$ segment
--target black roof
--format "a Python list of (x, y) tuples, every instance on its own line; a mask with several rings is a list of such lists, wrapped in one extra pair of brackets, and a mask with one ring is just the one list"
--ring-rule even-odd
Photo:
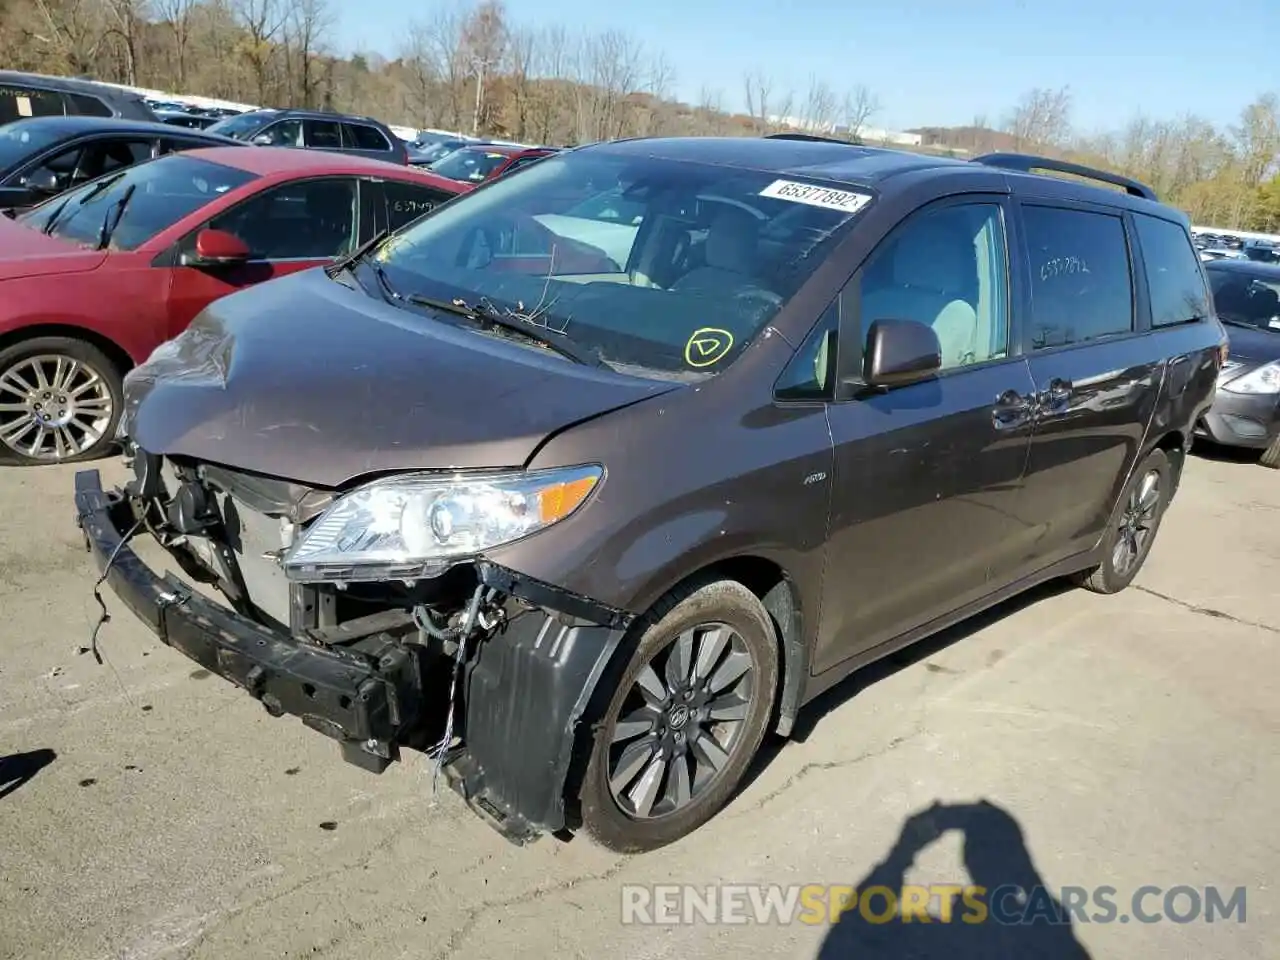
[(261, 108), (240, 113), (236, 116), (251, 116), (260, 114), (266, 117), (299, 117), (305, 119), (344, 120), (353, 120), (383, 126), (382, 122), (372, 117), (361, 115), (349, 114), (332, 111), (297, 108)]
[[(639, 138), (590, 144), (577, 149), (606, 151), (615, 154), (719, 164), (781, 175), (807, 177), (879, 189), (897, 175), (932, 170), (959, 177), (1000, 175), (1010, 187), (1018, 183), (1023, 193), (1105, 203), (1169, 215), (1174, 210), (1158, 202), (1148, 188), (1127, 180), (1128, 193), (1078, 180), (1034, 172), (1026, 167), (1045, 169), (1060, 162), (1049, 159), (1002, 155), (965, 160), (819, 138), (781, 137), (688, 137), (680, 138)], [(1106, 179), (1114, 188), (1122, 179), (1101, 171), (1093, 171), (1099, 179)], [(1138, 187), (1150, 196), (1135, 195)]]
[(77, 115), (22, 118), (6, 124), (6, 129), (26, 128), (52, 132), (63, 138), (95, 133), (172, 137), (176, 136), (201, 138), (209, 140), (211, 145), (227, 145), (244, 146), (242, 142), (217, 134), (210, 134), (206, 131), (176, 127), (170, 124), (109, 117), (100, 117)]
[(144, 99), (141, 94), (91, 80), (79, 78), (71, 78), (8, 70), (0, 70), (0, 83), (21, 84), (72, 93), (90, 93), (96, 96), (124, 101)]

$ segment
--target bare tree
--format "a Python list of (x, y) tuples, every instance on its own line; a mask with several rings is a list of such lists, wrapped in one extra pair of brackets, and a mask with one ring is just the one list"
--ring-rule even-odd
[(826, 82), (816, 77), (811, 77), (801, 117), (803, 124), (808, 130), (819, 133), (830, 133), (836, 124), (840, 106), (837, 96)]
[(508, 38), (504, 7), (501, 0), (482, 0), (463, 21), (460, 39), (463, 56), (474, 80), (475, 89), (472, 124), (472, 134), (479, 134), (483, 119), (487, 124), (490, 119), (484, 98), (486, 78), (491, 71), (495, 72), (501, 66)]
[(233, 11), (239, 25), (247, 35), (240, 51), (254, 75), (258, 104), (265, 105), (269, 102), (268, 94), (270, 73), (276, 52), (276, 40), (287, 22), (288, 12), (280, 0), (233, 0)]
[(846, 92), (840, 104), (840, 112), (842, 123), (850, 139), (859, 140), (868, 120), (880, 110), (880, 102), (874, 93), (866, 85), (857, 85)]
[(186, 89), (188, 78), (188, 52), (192, 30), (193, 16), (198, 0), (153, 0), (157, 13), (172, 36), (172, 80), (179, 90)]
[(423, 127), (432, 126), (435, 122), (435, 102), (441, 81), (441, 70), (436, 58), (436, 51), (429, 24), (411, 23), (401, 53), (401, 62), (408, 88), (409, 101), (416, 124)]
[(292, 0), (285, 25), (288, 51), (297, 62), (296, 87), (291, 91), (305, 109), (318, 106), (317, 93), (321, 77), (316, 61), (322, 50), (325, 39), (334, 22), (332, 13), (326, 0)]
[(1035, 88), (1024, 94), (1015, 107), (1006, 124), (1006, 131), (1012, 134), (1019, 149), (1038, 146), (1059, 147), (1065, 144), (1071, 132), (1071, 112), (1072, 100), (1069, 86), (1056, 89)]
[(118, 42), (124, 61), (123, 80), (130, 85), (138, 85), (139, 36), (150, 13), (145, 5), (145, 0), (103, 0), (103, 6), (107, 24), (104, 34)]

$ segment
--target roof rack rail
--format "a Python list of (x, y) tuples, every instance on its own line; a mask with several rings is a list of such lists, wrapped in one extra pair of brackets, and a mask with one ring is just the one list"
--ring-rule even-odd
[(1013, 153), (990, 153), (973, 158), (971, 162), (1028, 173), (1043, 170), (1069, 174), (1122, 188), (1130, 195), (1158, 202), (1158, 197), (1152, 188), (1138, 181), (1116, 174), (1079, 164), (1046, 157)]
[(815, 142), (834, 143), (849, 146), (855, 146), (857, 145), (848, 140), (825, 136), (799, 133), (778, 133), (765, 135), (764, 139), (773, 139), (797, 141)]

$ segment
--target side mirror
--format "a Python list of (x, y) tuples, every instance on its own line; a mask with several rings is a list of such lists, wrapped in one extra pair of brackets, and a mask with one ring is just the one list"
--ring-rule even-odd
[(47, 197), (61, 192), (63, 188), (62, 181), (54, 171), (46, 169), (42, 169), (20, 179), (21, 186), (34, 196)]
[(182, 255), (182, 265), (200, 267), (225, 266), (243, 263), (251, 258), (251, 250), (239, 237), (224, 231), (213, 229), (203, 229), (196, 235), (195, 252)]
[(270, 134), (260, 134), (251, 138), (251, 143), (255, 145), (270, 146), (274, 143)]
[(869, 330), (863, 364), (863, 380), (870, 387), (896, 387), (919, 382), (933, 377), (941, 368), (941, 346), (934, 328), (916, 321), (893, 319), (881, 319), (873, 322)]

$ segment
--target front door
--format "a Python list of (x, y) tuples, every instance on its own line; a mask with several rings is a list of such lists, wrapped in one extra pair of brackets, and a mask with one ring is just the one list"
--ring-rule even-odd
[(1141, 445), (1161, 388), (1163, 346), (1138, 321), (1133, 238), (1122, 214), (1115, 209), (1026, 203), (1019, 208), (1029, 270), (1030, 296), (1024, 330), (1026, 353), (1037, 392), (1037, 417), (1018, 511), (1037, 531), (1019, 565), (1025, 575), (1093, 547), (1102, 534), (1118, 494)]
[(878, 246), (842, 296), (841, 337), (863, 345), (867, 328), (877, 319), (913, 319), (931, 325), (939, 336), (944, 370), (934, 380), (832, 404), (828, 413), (836, 455), (820, 635), (813, 661), (817, 673), (987, 594), (1007, 581), (1028, 530), (1013, 510), (1027, 455), (1032, 412), (1032, 382), (1025, 359), (1011, 354), (1010, 278), (1005, 225), (1008, 211), (1004, 198), (993, 197), (937, 204), (913, 214)]
[(323, 264), (353, 249), (361, 236), (360, 195), (355, 178), (343, 177), (290, 182), (264, 190), (214, 217), (180, 241), (179, 252), (193, 251), (199, 229), (212, 228), (238, 235), (252, 250), (252, 259), (247, 263), (226, 267), (173, 266), (168, 305), (169, 338), (181, 332), (208, 303), (230, 293), (270, 279)]

